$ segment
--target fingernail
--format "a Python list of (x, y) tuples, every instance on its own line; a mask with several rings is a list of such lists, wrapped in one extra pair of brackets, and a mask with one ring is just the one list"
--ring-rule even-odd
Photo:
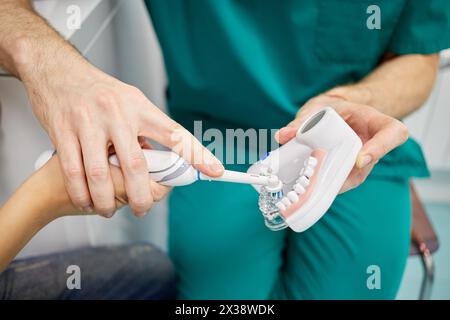
[(278, 142), (279, 138), (280, 130), (279, 130), (275, 132), (274, 136), (275, 140), (277, 140)]
[(360, 168), (364, 168), (365, 167), (369, 164), (371, 163), (372, 159), (373, 158), (369, 155), (365, 155), (360, 159), (358, 167)]
[(208, 167), (213, 173), (218, 173), (216, 174), (222, 173), (224, 169), (223, 166), (224, 165), (218, 164), (209, 164)]
[(93, 211), (93, 207), (90, 205), (82, 207), (82, 211), (88, 213), (92, 213)]
[(139, 217), (144, 217), (147, 213), (147, 211), (142, 211), (144, 212), (135, 212), (135, 215)]
[(280, 128), (279, 132), (283, 132), (284, 135), (288, 135), (292, 133), (292, 132), (296, 132), (297, 131), (297, 127), (291, 126), (285, 126), (287, 127)]
[(108, 213), (104, 216), (107, 218), (111, 218), (115, 215), (116, 211), (114, 210), (113, 212), (109, 213)]

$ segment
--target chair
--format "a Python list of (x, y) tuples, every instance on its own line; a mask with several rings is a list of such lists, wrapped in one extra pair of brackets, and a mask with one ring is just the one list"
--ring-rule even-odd
[(436, 234), (428, 218), (425, 210), (416, 192), (413, 183), (410, 184), (412, 207), (412, 227), (410, 251), (409, 255), (412, 256), (419, 255), (424, 269), (424, 273), (419, 295), (419, 300), (426, 300), (430, 299), (434, 280), (434, 271), (435, 267), (432, 255), (439, 248), (439, 242)]

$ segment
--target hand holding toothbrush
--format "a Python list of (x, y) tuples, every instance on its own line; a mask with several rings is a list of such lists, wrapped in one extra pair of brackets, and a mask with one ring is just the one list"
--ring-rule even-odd
[[(0, 39), (0, 65), (23, 82), (35, 115), (49, 136), (58, 153), (66, 189), (74, 206), (88, 213), (94, 210), (107, 217), (111, 217), (116, 209), (114, 198), (114, 188), (111, 169), (108, 165), (108, 150), (112, 145), (121, 161), (121, 170), (131, 209), (139, 216), (143, 216), (151, 206), (153, 201), (143, 154), (138, 141), (140, 137), (147, 137), (173, 150), (178, 143), (175, 137), (190, 140), (194, 136), (165, 114), (138, 89), (117, 79), (94, 66), (32, 9), (31, 1), (1, 1), (2, 24)], [(212, 176), (221, 175), (223, 167), (217, 159), (196, 140), (192, 139), (192, 144), (178, 149), (178, 153), (191, 162), (201, 171)], [(205, 155), (202, 161), (190, 161), (199, 154)], [(10, 28), (2, 27), (10, 24)]]

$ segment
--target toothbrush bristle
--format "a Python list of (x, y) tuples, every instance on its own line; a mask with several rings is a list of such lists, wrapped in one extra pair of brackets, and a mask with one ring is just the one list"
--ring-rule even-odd
[(279, 230), (285, 228), (286, 224), (282, 217), (279, 214), (279, 210), (275, 204), (283, 198), (283, 194), (282, 190), (275, 192), (271, 192), (267, 190), (265, 186), (262, 186), (260, 190), (259, 198), (258, 202), (260, 211), (261, 211), (265, 219), (265, 223), (270, 229), (275, 230)]

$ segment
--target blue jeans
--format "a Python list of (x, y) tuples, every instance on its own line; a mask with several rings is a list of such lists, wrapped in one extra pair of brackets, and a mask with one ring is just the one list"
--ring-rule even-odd
[[(172, 264), (165, 254), (153, 246), (146, 244), (132, 244), (86, 248), (13, 261), (10, 265), (0, 276), (0, 299), (171, 299), (175, 297), (175, 284)], [(67, 273), (68, 267), (72, 265), (79, 266), (80, 282), (80, 289), (69, 289), (67, 283), (73, 272)]]

